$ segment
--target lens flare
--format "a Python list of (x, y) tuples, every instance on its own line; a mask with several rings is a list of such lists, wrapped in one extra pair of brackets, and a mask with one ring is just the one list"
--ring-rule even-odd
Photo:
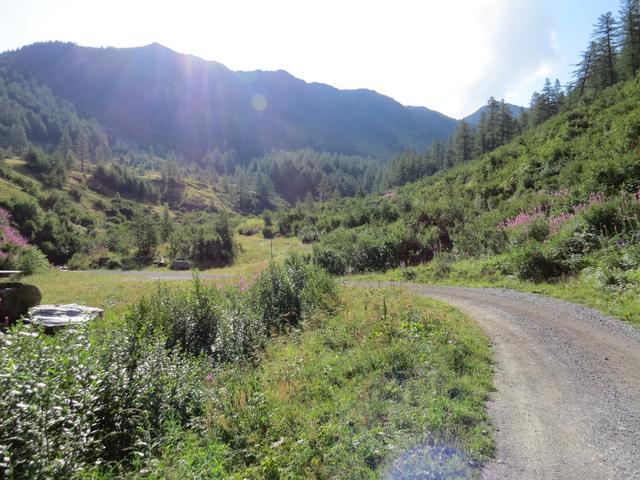
[(261, 112), (265, 110), (267, 108), (268, 102), (265, 96), (261, 94), (254, 94), (252, 97), (251, 102), (253, 107), (255, 111)]

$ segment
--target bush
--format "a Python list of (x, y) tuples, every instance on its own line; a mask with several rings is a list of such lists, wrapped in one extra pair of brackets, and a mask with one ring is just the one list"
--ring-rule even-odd
[(160, 334), (165, 338), (167, 348), (176, 348), (195, 356), (206, 355), (215, 362), (234, 361), (249, 355), (263, 336), (263, 329), (254, 313), (235, 296), (224, 296), (214, 287), (205, 287), (196, 276), (189, 291), (173, 291), (162, 286), (150, 299), (141, 301), (136, 307), (132, 316), (144, 328)]
[(584, 218), (591, 231), (596, 234), (611, 236), (624, 230), (624, 222), (620, 214), (617, 203), (610, 201), (604, 203), (592, 205), (589, 209), (584, 212)]
[(243, 226), (239, 227), (238, 232), (240, 235), (247, 236), (252, 236), (256, 234), (260, 231), (260, 227), (255, 225), (249, 225), (247, 226)]
[(69, 329), (53, 337), (42, 335), (29, 326), (18, 326), (0, 341), (0, 436), (0, 478), (74, 478), (100, 465), (125, 465), (135, 459), (144, 461), (161, 444), (170, 424), (185, 426), (201, 412), (203, 375), (199, 363), (166, 349), (162, 337), (148, 336), (127, 323), (101, 334), (91, 341), (87, 328)]
[(384, 270), (402, 265), (413, 265), (430, 260), (438, 246), (439, 238), (439, 230), (435, 227), (429, 227), (416, 234), (409, 226), (399, 223), (390, 225), (377, 226), (367, 226), (350, 229), (340, 228), (322, 237), (319, 243), (315, 244), (313, 250), (313, 256), (314, 262), (333, 274), (340, 275), (358, 272)]
[(26, 275), (37, 273), (49, 267), (49, 263), (43, 253), (35, 247), (31, 247), (22, 251), (15, 261), (16, 268)]
[(555, 257), (544, 251), (540, 245), (534, 244), (524, 247), (515, 253), (514, 260), (514, 269), (517, 276), (521, 279), (539, 282), (556, 278), (566, 273), (570, 273), (566, 265)]
[(319, 267), (306, 261), (301, 256), (292, 256), (287, 258), (282, 266), (272, 263), (258, 278), (251, 288), (249, 293), (253, 307), (261, 319), (268, 333), (280, 332), (287, 327), (297, 325), (318, 309), (331, 310), (336, 293), (334, 281)]
[(195, 215), (185, 218), (182, 225), (176, 228), (170, 239), (170, 256), (174, 259), (187, 259), (202, 267), (220, 267), (232, 264), (237, 254), (237, 247), (227, 215), (222, 214), (211, 218), (201, 215)]
[(300, 228), (298, 233), (298, 237), (301, 242), (305, 244), (317, 242), (320, 237), (318, 230), (313, 226), (304, 226)]
[(274, 238), (275, 234), (273, 229), (271, 226), (267, 226), (265, 223), (265, 226), (262, 231), (264, 239), (270, 239)]

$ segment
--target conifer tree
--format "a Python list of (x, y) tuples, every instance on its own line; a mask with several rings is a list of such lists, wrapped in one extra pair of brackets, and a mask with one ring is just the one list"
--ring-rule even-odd
[(460, 163), (469, 161), (473, 155), (473, 143), (474, 141), (472, 128), (463, 118), (458, 125), (454, 135), (455, 163)]
[(599, 17), (597, 24), (594, 26), (593, 39), (596, 44), (598, 53), (597, 58), (596, 67), (599, 73), (601, 87), (606, 88), (612, 86), (616, 81), (616, 71), (615, 67), (617, 54), (616, 41), (617, 22), (611, 12), (607, 12)]
[(582, 59), (574, 72), (574, 80), (575, 78), (574, 86), (578, 92), (578, 96), (581, 97), (586, 93), (587, 89), (593, 81), (595, 77), (596, 70), (597, 54), (598, 50), (596, 42), (591, 41), (587, 50), (582, 55)]
[(73, 165), (74, 160), (73, 155), (73, 149), (72, 142), (68, 127), (66, 125), (62, 132), (58, 145), (57, 150), (57, 154), (61, 159), (67, 169), (70, 169)]
[(634, 77), (640, 68), (640, 0), (623, 0), (620, 12), (620, 19), (618, 27), (618, 43), (621, 48), (620, 59), (620, 72), (623, 78), (628, 79)]
[(84, 172), (85, 164), (89, 159), (90, 153), (89, 141), (88, 136), (84, 128), (81, 128), (78, 136), (76, 150), (77, 157), (80, 163), (80, 168), (81, 172)]

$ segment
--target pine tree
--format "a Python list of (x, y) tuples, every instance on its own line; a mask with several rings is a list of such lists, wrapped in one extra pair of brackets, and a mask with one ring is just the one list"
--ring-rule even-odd
[(597, 24), (594, 26), (593, 39), (597, 47), (598, 52), (596, 66), (599, 72), (601, 87), (606, 88), (612, 86), (616, 81), (616, 70), (615, 66), (617, 59), (616, 39), (617, 23), (611, 12), (607, 12), (599, 17)]
[(76, 150), (77, 157), (80, 162), (80, 168), (81, 172), (84, 172), (85, 164), (89, 159), (90, 153), (90, 149), (88, 136), (84, 128), (81, 128), (78, 136)]
[(620, 21), (618, 27), (618, 43), (621, 47), (620, 62), (620, 71), (624, 79), (634, 78), (640, 67), (640, 0), (624, 0), (620, 12)]
[(14, 123), (11, 127), (9, 131), (9, 143), (11, 147), (16, 154), (21, 154), (28, 144), (27, 136), (24, 127), (19, 123)]
[(480, 118), (478, 125), (476, 139), (477, 145), (477, 149), (480, 154), (487, 152), (489, 150), (487, 136), (487, 115), (484, 109), (481, 113)]
[(67, 169), (72, 168), (74, 160), (73, 153), (72, 142), (68, 127), (65, 126), (61, 134), (56, 153), (60, 158), (64, 164)]
[(513, 117), (509, 108), (504, 101), (503, 98), (500, 103), (499, 126), (500, 124), (500, 145), (504, 145), (512, 139), (515, 134), (516, 129), (515, 124), (515, 120)]
[(566, 99), (565, 91), (560, 82), (559, 79), (556, 79), (554, 84), (553, 91), (553, 97), (556, 109), (556, 114), (561, 110), (565, 103)]
[(164, 242), (168, 241), (173, 231), (173, 222), (172, 222), (167, 204), (165, 204), (163, 210), (160, 228), (160, 233), (162, 241)]
[(597, 44), (593, 41), (589, 44), (589, 48), (582, 54), (582, 61), (576, 66), (578, 67), (574, 72), (574, 80), (575, 78), (574, 86), (578, 92), (578, 96), (581, 97), (585, 94), (590, 85), (594, 81), (596, 72), (597, 53), (598, 51)]
[(525, 109), (524, 107), (520, 107), (519, 114), (516, 123), (516, 133), (521, 134), (529, 128), (530, 120), (530, 115), (529, 110)]
[(473, 135), (473, 130), (465, 120), (461, 120), (457, 127), (454, 137), (454, 141), (455, 159), (456, 163), (468, 162), (473, 156), (473, 144), (474, 140)]

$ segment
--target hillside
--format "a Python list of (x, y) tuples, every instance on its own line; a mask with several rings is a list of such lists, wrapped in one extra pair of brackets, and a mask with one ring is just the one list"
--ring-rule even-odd
[(454, 262), (484, 256), (490, 259), (483, 263), (484, 277), (501, 274), (538, 282), (587, 273), (596, 284), (619, 291), (637, 292), (640, 261), (640, 151), (638, 147), (640, 136), (640, 79), (611, 87), (601, 94), (573, 101), (563, 112), (504, 146), (467, 163), (406, 186), (387, 196), (372, 195), (362, 199), (349, 199), (293, 210), (281, 216), (283, 230), (317, 229), (320, 240), (314, 247), (314, 257), (318, 263), (337, 274), (385, 270), (402, 266), (407, 267), (434, 260), (433, 266), (445, 279)]
[(274, 149), (289, 150), (304, 148), (384, 159), (407, 148), (423, 150), (435, 139), (443, 139), (452, 133), (456, 125), (455, 120), (425, 108), (405, 107), (392, 99), (369, 90), (340, 90), (324, 84), (303, 82), (284, 71), (233, 72), (221, 64), (178, 53), (158, 44), (137, 48), (89, 48), (67, 43), (51, 42), (35, 44), (0, 55), (0, 67), (12, 74), (19, 74), (46, 87), (57, 97), (71, 103), (82, 118), (96, 120), (108, 133), (145, 150), (152, 148), (157, 152), (173, 151), (191, 160), (199, 160), (207, 150), (234, 151), (245, 161)]

